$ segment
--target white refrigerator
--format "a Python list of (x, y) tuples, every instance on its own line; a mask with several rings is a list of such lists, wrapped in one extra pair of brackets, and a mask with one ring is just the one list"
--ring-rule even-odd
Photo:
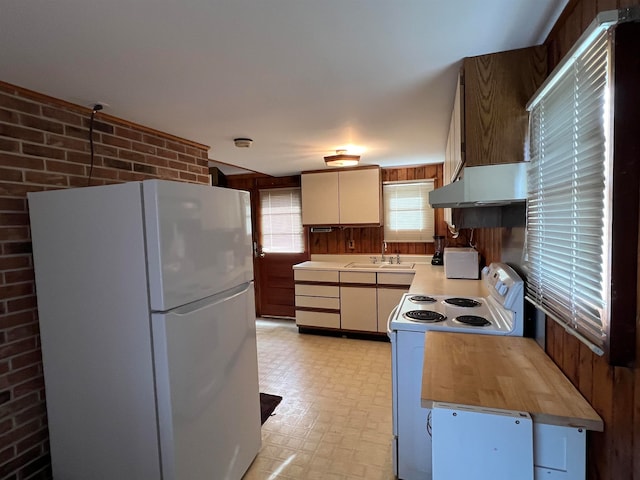
[(261, 435), (253, 281), (250, 205), (248, 192), (169, 181), (152, 180), (114, 185), (32, 193), (28, 194), (53, 475), (59, 479), (222, 480), (242, 478), (261, 446)]

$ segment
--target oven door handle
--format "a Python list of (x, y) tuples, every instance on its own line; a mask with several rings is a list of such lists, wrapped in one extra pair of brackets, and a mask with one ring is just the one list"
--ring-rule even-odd
[(387, 321), (387, 336), (390, 337), (392, 332), (391, 327), (391, 322), (397, 311), (400, 305), (401, 304), (397, 304), (391, 311)]

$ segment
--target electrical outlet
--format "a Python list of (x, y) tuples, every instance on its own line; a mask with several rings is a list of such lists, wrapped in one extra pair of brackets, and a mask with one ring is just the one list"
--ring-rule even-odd
[(348, 241), (348, 247), (349, 249), (353, 249), (355, 248), (355, 244), (354, 239), (353, 241), (352, 239)]

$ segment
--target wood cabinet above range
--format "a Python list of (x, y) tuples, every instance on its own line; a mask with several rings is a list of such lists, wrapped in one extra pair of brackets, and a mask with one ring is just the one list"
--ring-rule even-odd
[[(546, 48), (542, 46), (532, 47), (472, 57), (465, 58), (460, 72), (458, 96), (453, 110), (448, 142), (447, 161), (453, 164), (447, 169), (453, 174), (460, 163), (466, 166), (521, 162), (525, 160), (526, 135), (528, 124), (526, 104), (547, 76), (547, 63)], [(445, 183), (453, 180), (445, 175)]]
[(349, 169), (303, 172), (301, 176), (302, 194), (302, 224), (315, 226), (324, 225), (382, 225), (381, 192), (381, 173), (379, 165)]

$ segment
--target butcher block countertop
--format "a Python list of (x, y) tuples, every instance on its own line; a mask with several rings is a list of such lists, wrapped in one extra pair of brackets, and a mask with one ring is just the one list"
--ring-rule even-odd
[(603, 431), (603, 422), (596, 412), (534, 340), (530, 338), (428, 331), (426, 335), (421, 399), (423, 408), (431, 408), (434, 401), (514, 411), (528, 412), (536, 423), (580, 427), (588, 430)]

